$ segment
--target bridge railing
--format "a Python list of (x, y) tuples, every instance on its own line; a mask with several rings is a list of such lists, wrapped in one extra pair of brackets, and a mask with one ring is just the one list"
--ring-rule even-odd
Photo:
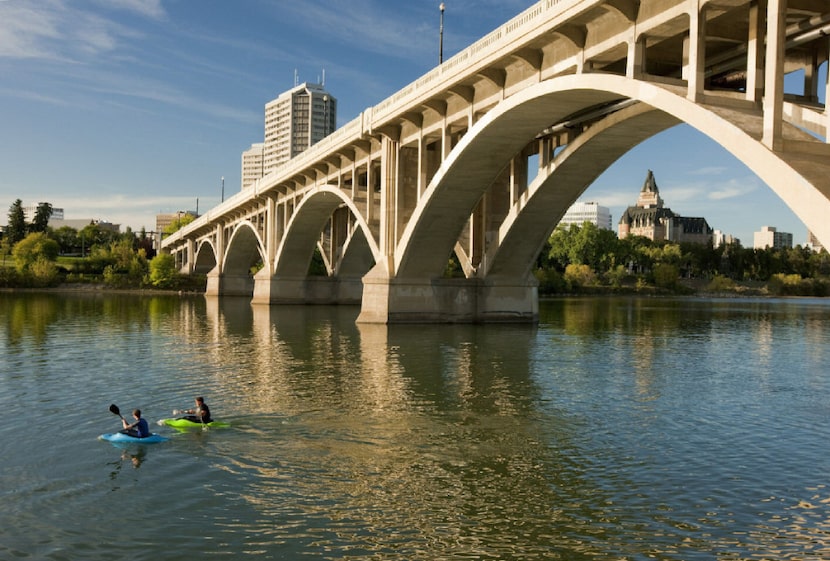
[(391, 118), (397, 115), (400, 110), (411, 105), (420, 97), (425, 97), (446, 89), (459, 79), (459, 67), (463, 65), (467, 69), (487, 62), (489, 58), (506, 48), (514, 48), (514, 37), (525, 35), (571, 8), (580, 4), (595, 4), (598, 0), (542, 0), (524, 11), (429, 72), (383, 101), (370, 108), (372, 128), (378, 127)]

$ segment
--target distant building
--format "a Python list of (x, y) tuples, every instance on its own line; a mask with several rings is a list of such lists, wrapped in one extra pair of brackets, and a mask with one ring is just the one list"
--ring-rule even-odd
[(264, 176), (264, 143), (255, 143), (247, 150), (242, 153), (241, 162), (241, 172), (242, 190), (254, 184), (256, 181)]
[(758, 249), (772, 248), (774, 249), (793, 248), (793, 234), (784, 232), (778, 232), (775, 227), (765, 226), (758, 232), (754, 232), (754, 241), (753, 248)]
[(101, 229), (111, 231), (116, 233), (120, 232), (120, 224), (115, 224), (105, 220), (94, 219), (90, 218), (80, 219), (55, 219), (53, 214), (48, 223), (49, 227), (56, 230), (63, 227), (68, 227), (73, 229), (79, 231), (90, 225), (96, 225)]
[(175, 222), (185, 216), (191, 216), (197, 219), (199, 215), (193, 211), (178, 211), (175, 213), (161, 213), (156, 215), (156, 232), (163, 233), (165, 229)]
[(713, 232), (712, 238), (713, 242), (713, 247), (716, 248), (720, 247), (722, 245), (733, 245), (740, 244), (740, 240), (732, 235), (728, 234), (716, 229)]
[(337, 100), (327, 92), (322, 84), (303, 83), (285, 92), (265, 105), (264, 151), (263, 156), (263, 175), (267, 175), (281, 165), (332, 133), (336, 128), (336, 116)]
[(683, 217), (675, 213), (670, 208), (665, 207), (652, 171), (648, 170), (646, 179), (640, 192), (636, 206), (629, 206), (624, 212), (618, 224), (618, 234), (621, 239), (631, 235), (643, 236), (656, 241), (664, 240), (680, 243), (684, 242), (706, 244), (712, 240), (713, 229), (709, 226), (705, 218), (695, 217)]
[(241, 154), (241, 188), (245, 189), (252, 186), (255, 182), (330, 134), (336, 130), (337, 100), (324, 89), (324, 84), (303, 83), (283, 93), (265, 105), (264, 142), (252, 144), (250, 148)]
[[(23, 207), (24, 218), (27, 222), (31, 222), (34, 218), (36, 216), (38, 205), (30, 206)], [(50, 219), (63, 220), (64, 216), (64, 209), (52, 207), (52, 213)]]
[(559, 222), (559, 225), (565, 226), (569, 226), (573, 224), (580, 226), (586, 221), (600, 228), (605, 229), (612, 230), (612, 218), (609, 208), (602, 206), (595, 202), (578, 202), (573, 204)]

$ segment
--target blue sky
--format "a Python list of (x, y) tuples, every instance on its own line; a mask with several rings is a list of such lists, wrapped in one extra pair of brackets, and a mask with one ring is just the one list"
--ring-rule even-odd
[[(0, 223), (5, 223), (10, 205), (19, 197), (28, 206), (45, 200), (65, 210), (65, 217), (102, 219), (139, 229), (154, 230), (156, 213), (198, 209), (201, 213), (221, 202), (223, 176), (225, 197), (240, 190), (240, 154), (254, 142), (263, 141), (264, 104), (294, 85), (295, 70), (301, 82), (317, 82), (325, 71), (326, 88), (338, 99), (338, 123), (343, 124), (429, 71), (438, 62), (439, 1), (425, 0), (59, 0), (0, 0)], [(806, 241), (806, 228), (773, 192), (750, 171), (712, 141), (682, 125), (641, 144), (604, 173), (581, 198), (610, 207), (615, 225), (625, 207), (635, 202), (648, 170), (653, 170), (666, 205), (684, 216), (705, 216), (712, 227), (740, 237), (745, 246), (751, 246), (753, 232), (768, 224), (793, 233), (796, 244)], [(531, 5), (533, 0), (445, 0), (444, 59), (448, 58)]]

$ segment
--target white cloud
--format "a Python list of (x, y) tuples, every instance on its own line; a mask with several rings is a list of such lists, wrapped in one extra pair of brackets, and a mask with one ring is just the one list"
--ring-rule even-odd
[(720, 175), (730, 170), (725, 166), (711, 166), (709, 167), (703, 167), (689, 172), (689, 175), (696, 176), (711, 176)]
[(62, 38), (61, 26), (60, 5), (53, 2), (48, 2), (41, 4), (13, 2), (0, 3), (0, 58), (52, 58), (54, 49), (53, 41)]
[(162, 19), (166, 17), (166, 13), (161, 3), (161, 0), (104, 0), (98, 3), (102, 6), (115, 9), (119, 9), (132, 12), (152, 19)]

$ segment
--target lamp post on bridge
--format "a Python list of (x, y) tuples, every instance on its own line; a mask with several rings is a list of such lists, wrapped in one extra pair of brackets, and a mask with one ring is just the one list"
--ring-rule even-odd
[(439, 39), (439, 66), (443, 61), (443, 41), (444, 19), (445, 3), (441, 2), (439, 6), (440, 14)]

